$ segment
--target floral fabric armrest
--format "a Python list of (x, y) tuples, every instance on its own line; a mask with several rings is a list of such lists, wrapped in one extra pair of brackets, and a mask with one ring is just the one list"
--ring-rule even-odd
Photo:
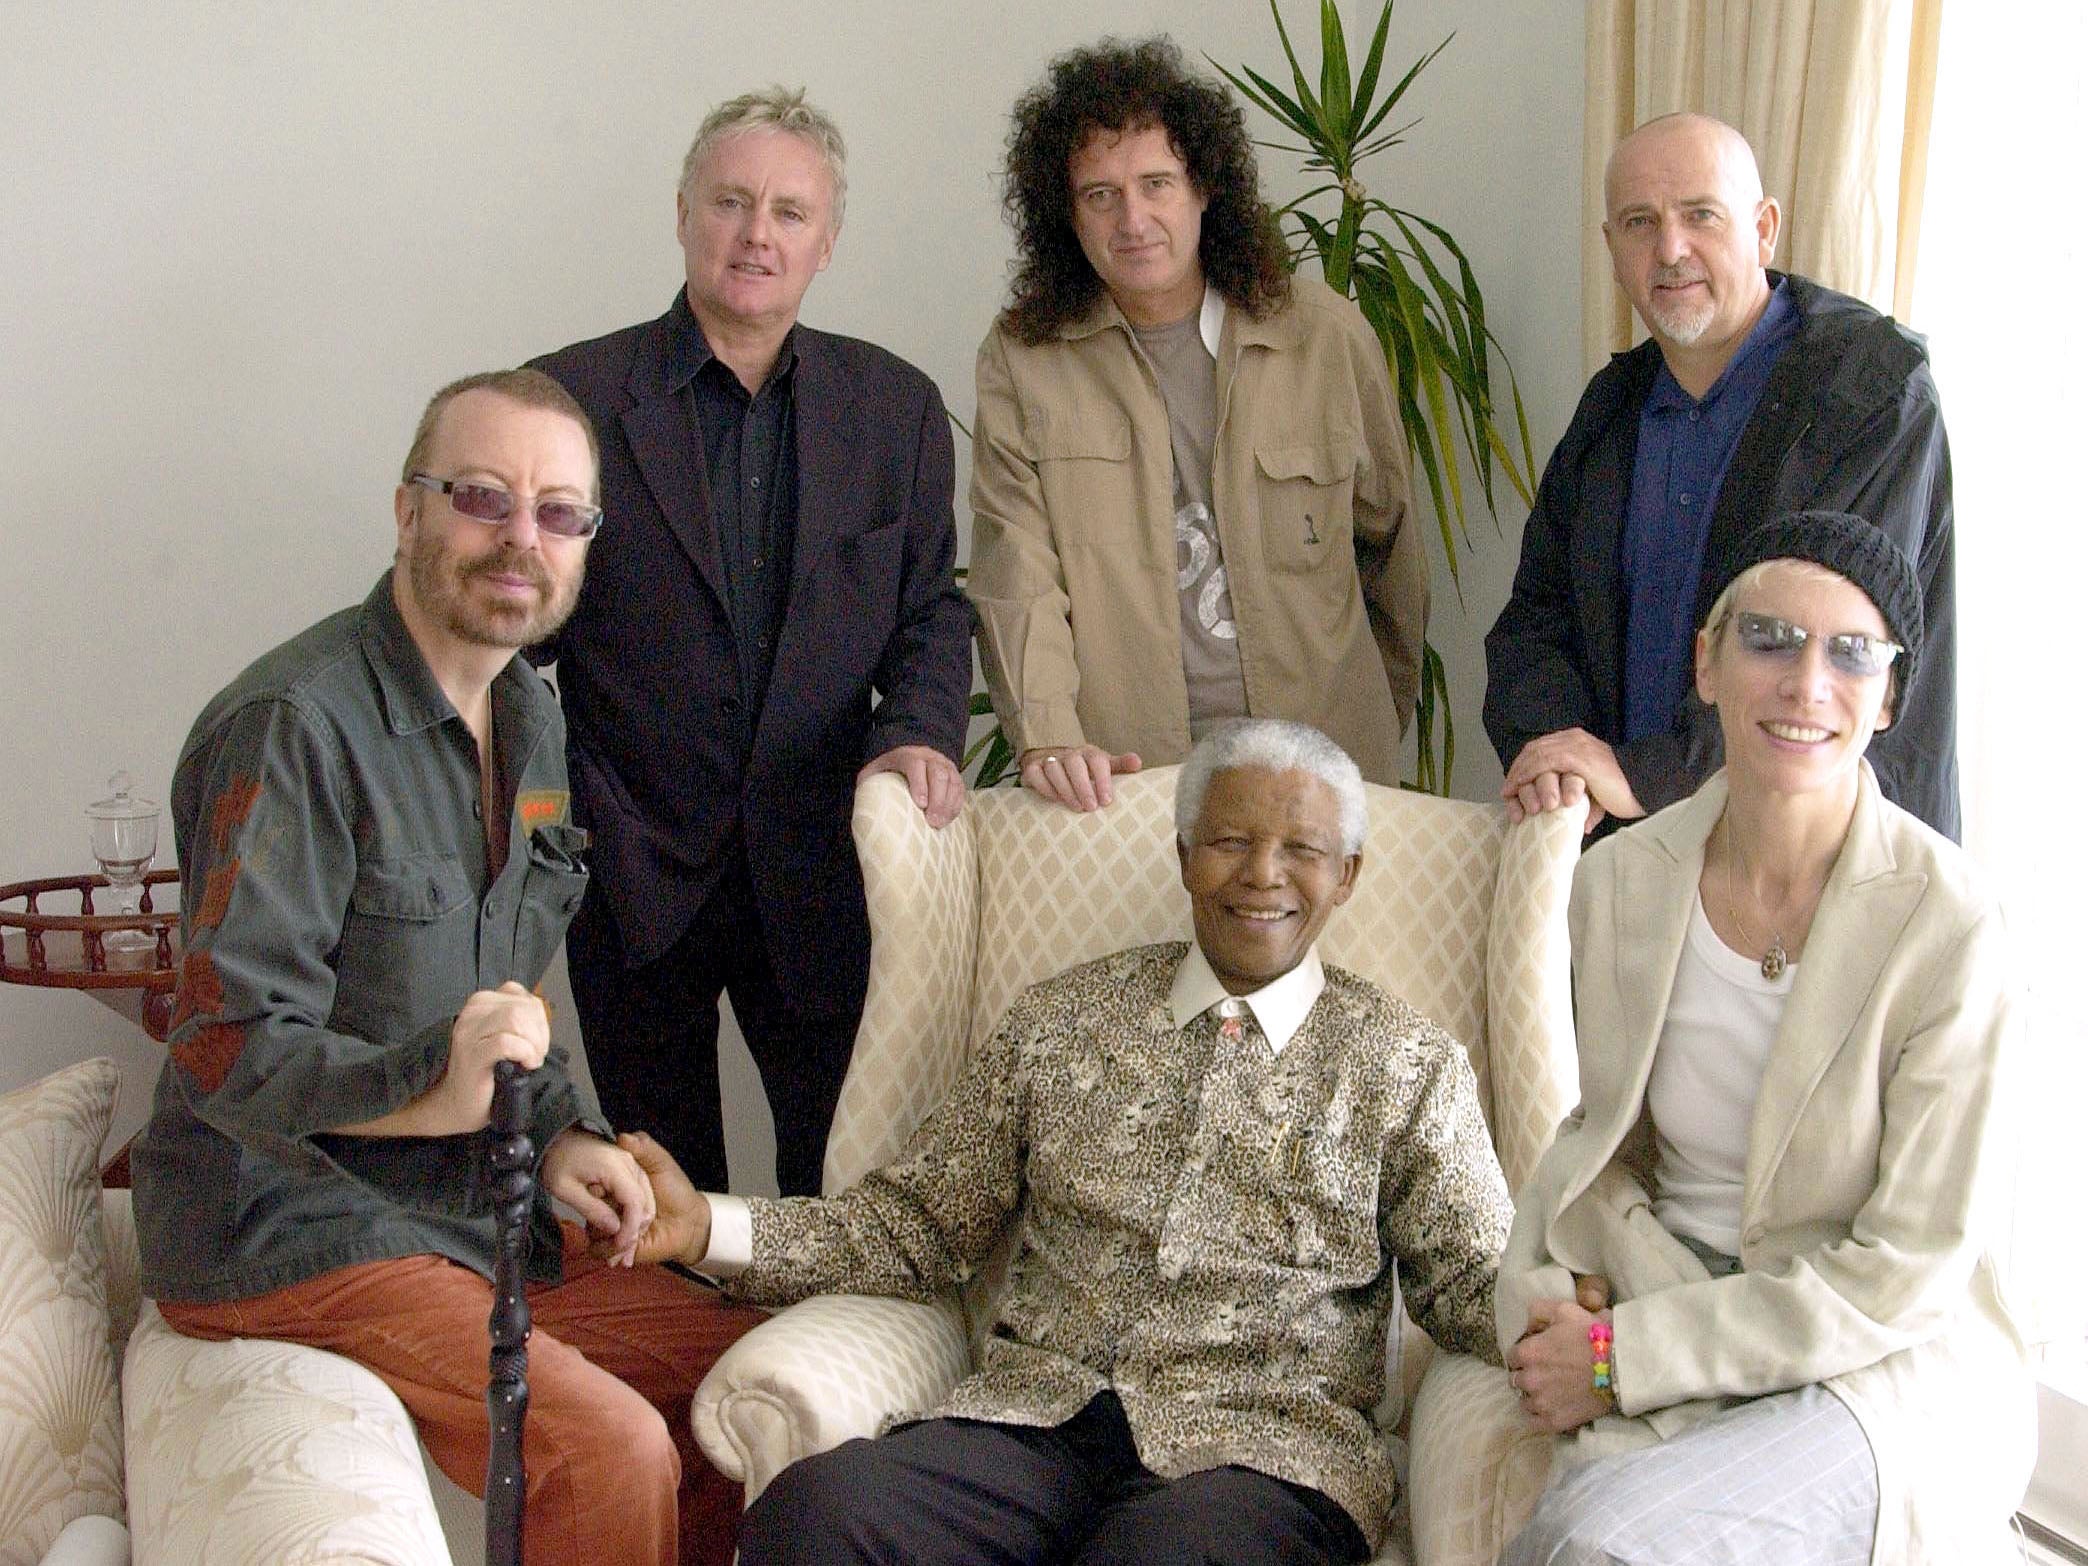
[(144, 1305), (122, 1369), (126, 1459), (134, 1566), (208, 1561), (213, 1566), (274, 1566), (286, 1560), (357, 1560), (400, 1566), (448, 1566), (452, 1559), (430, 1492), (421, 1450), (410, 1419), (392, 1391), (367, 1368), (321, 1349), (256, 1339), (209, 1342), (176, 1334), (149, 1302)]

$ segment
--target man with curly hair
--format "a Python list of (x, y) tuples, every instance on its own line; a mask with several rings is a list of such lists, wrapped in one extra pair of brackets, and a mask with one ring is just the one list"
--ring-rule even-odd
[(1381, 346), (1354, 306), (1315, 281), (1292, 277), (1277, 220), (1260, 199), (1256, 162), (1240, 109), (1222, 85), (1191, 73), (1165, 37), (1069, 51), (1014, 106), (1004, 205), (1019, 246), (1011, 298), (978, 354), (970, 590), (992, 702), (1031, 790), (1077, 810), (1108, 804), (1111, 774), (1181, 759), (1205, 731), (1230, 717), (1280, 717), (1312, 723), (1336, 739), (1372, 781), (1391, 782), (1418, 688), (1428, 577), (1417, 528), (1408, 521), (1408, 453)]

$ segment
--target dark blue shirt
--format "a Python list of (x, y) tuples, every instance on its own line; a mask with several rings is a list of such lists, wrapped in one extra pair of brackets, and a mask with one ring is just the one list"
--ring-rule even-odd
[(1692, 679), (1693, 617), (1709, 526), (1721, 483), (1773, 368), (1798, 329), (1797, 313), (1779, 282), (1763, 314), (1729, 364), (1701, 400), (1691, 399), (1662, 362), (1640, 416), (1635, 459), (1621, 545), (1621, 575), (1628, 598), (1625, 622), (1625, 741), (1669, 731)]

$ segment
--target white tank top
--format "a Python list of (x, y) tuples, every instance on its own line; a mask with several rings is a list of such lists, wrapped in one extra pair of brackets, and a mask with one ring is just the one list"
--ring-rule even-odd
[(1749, 1133), (1765, 1067), (1797, 969), (1794, 962), (1774, 981), (1763, 977), (1759, 961), (1726, 947), (1708, 922), (1700, 896), (1694, 900), (1688, 931), (1653, 1064), (1647, 1093), (1657, 1149), (1654, 1214), (1671, 1233), (1690, 1236), (1737, 1257)]

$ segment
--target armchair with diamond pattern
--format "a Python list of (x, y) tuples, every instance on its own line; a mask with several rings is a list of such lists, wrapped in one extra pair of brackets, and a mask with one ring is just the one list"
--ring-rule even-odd
[[(892, 1157), (954, 1080), (963, 1062), (1026, 986), (1094, 956), (1191, 933), (1172, 837), (1173, 767), (1120, 778), (1113, 806), (1078, 815), (1014, 789), (977, 792), (949, 828), (931, 831), (895, 776), (878, 775), (859, 789), (853, 818), (874, 940), (868, 1002), (828, 1146), (823, 1186), (832, 1194)], [(1526, 1177), (1576, 1095), (1564, 907), (1581, 839), (1579, 812), (1556, 812), (1511, 828), (1502, 809), (1371, 786), (1364, 869), (1354, 898), (1336, 913), (1320, 941), (1324, 957), (1407, 999), (1469, 1047), (1489, 1125), (1512, 1190)], [(750, 1502), (786, 1463), (876, 1430), (890, 1413), (932, 1406), (971, 1366), (971, 1333), (990, 1322), (991, 1275), (933, 1306), (839, 1295), (815, 1298), (779, 1313), (727, 1352), (698, 1391), (694, 1416), (699, 1441), (722, 1471), (745, 1482)], [(1389, 1354), (1388, 1461), (1404, 1436), (1412, 1451), (1407, 1502), (1379, 1561), (1480, 1566), (1485, 1548), (1532, 1504), (1549, 1464), (1549, 1442), (1500, 1417), (1498, 1372), (1434, 1348), (1409, 1320)]]

